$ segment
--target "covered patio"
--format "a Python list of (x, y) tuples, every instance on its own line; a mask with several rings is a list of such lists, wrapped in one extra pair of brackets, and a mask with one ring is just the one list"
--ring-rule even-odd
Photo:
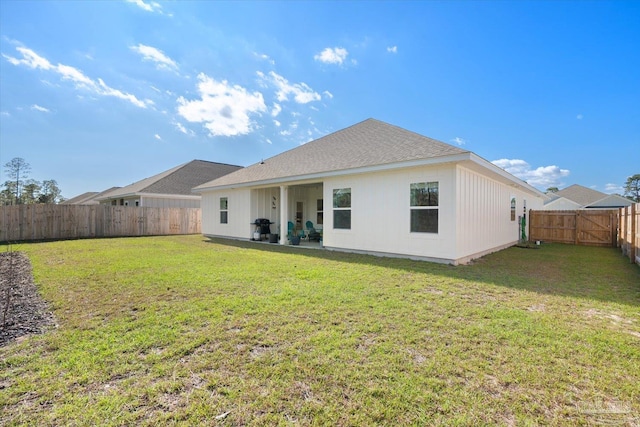
[[(323, 182), (312, 182), (293, 185), (284, 185), (276, 187), (268, 187), (253, 189), (251, 193), (251, 208), (253, 220), (266, 219), (270, 220), (270, 233), (278, 235), (278, 243), (283, 245), (291, 244), (290, 234), (300, 237), (300, 246), (321, 247), (322, 233), (324, 219)], [(253, 240), (262, 240), (265, 236), (261, 235), (258, 239), (253, 238)]]

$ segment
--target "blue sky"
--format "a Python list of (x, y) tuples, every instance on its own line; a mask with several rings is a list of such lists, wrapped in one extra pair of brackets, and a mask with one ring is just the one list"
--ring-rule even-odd
[(371, 117), (472, 151), (541, 189), (579, 184), (608, 193), (620, 192), (627, 177), (640, 171), (640, 2), (538, 1), (313, 2), (97, 1), (0, 1), (0, 165), (20, 156), (31, 164), (31, 179), (56, 179), (66, 197), (128, 184), (197, 158), (246, 166)]

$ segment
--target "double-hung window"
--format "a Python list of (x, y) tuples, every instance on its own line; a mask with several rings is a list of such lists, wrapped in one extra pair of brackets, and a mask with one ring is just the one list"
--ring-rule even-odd
[(438, 233), (439, 196), (439, 182), (423, 182), (421, 183), (414, 183), (410, 184), (410, 231), (422, 233)]
[(351, 229), (351, 188), (333, 189), (333, 229)]
[(227, 224), (228, 222), (228, 198), (226, 197), (221, 197), (220, 200), (220, 223), (223, 224)]

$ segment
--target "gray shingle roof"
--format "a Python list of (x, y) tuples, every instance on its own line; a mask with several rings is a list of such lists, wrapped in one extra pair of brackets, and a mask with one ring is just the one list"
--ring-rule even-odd
[(86, 192), (79, 195), (61, 202), (60, 204), (85, 204), (90, 201), (98, 195), (98, 192)]
[(199, 186), (197, 189), (221, 186), (242, 184), (345, 170), (453, 155), (469, 152), (456, 147), (374, 119), (367, 120), (317, 139), (248, 167)]
[(141, 180), (107, 194), (102, 199), (111, 198), (116, 198), (124, 195), (145, 193), (152, 194), (194, 195), (191, 190), (192, 188), (240, 169), (243, 168), (241, 166), (198, 160), (193, 161), (180, 165), (159, 174)]
[(100, 198), (110, 192), (120, 188), (121, 187), (112, 187), (108, 189), (100, 192), (87, 192), (64, 201), (60, 204), (92, 205), (100, 203), (96, 199)]
[(600, 200), (606, 197), (607, 194), (579, 185), (575, 184), (566, 188), (555, 193), (557, 196), (566, 198), (579, 204), (582, 206), (587, 206)]

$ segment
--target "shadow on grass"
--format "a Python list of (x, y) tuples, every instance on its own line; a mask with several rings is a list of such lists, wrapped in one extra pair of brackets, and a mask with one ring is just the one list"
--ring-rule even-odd
[(254, 250), (297, 255), (304, 257), (405, 270), (410, 272), (440, 275), (454, 279), (480, 282), (548, 295), (554, 295), (596, 300), (640, 307), (640, 267), (629, 262), (618, 249), (558, 244), (543, 244), (537, 249), (532, 249), (513, 247), (488, 255), (476, 260), (469, 265), (455, 266), (401, 258), (385, 257), (311, 248), (284, 246), (277, 244), (219, 238), (204, 238), (205, 242)]

